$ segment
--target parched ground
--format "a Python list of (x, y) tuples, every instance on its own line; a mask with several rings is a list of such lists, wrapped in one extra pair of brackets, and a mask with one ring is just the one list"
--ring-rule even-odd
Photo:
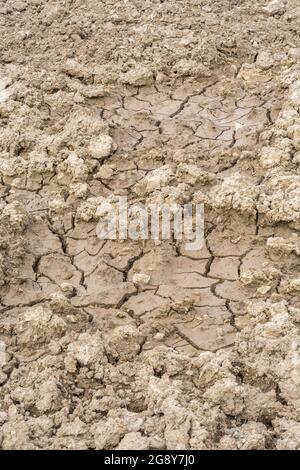
[[(76, 0), (0, 0), (0, 449), (300, 449), (300, 75), (300, 5), (298, 0), (145, 0), (122, 1)], [(127, 196), (130, 203), (205, 203), (205, 246), (199, 251), (186, 251), (183, 241), (104, 241), (96, 236), (99, 208), (104, 199), (116, 204), (118, 196)]]

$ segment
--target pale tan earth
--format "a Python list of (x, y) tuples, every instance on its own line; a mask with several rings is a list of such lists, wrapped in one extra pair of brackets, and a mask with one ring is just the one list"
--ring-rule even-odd
[[(0, 374), (0, 448), (11, 449), (300, 449), (300, 43), (300, 0), (151, 0), (115, 1), (85, 0), (0, 0)], [(179, 241), (103, 241), (96, 237), (97, 207), (106, 197), (113, 203), (118, 195), (127, 195), (131, 202), (205, 202), (205, 247), (199, 251), (189, 252)]]

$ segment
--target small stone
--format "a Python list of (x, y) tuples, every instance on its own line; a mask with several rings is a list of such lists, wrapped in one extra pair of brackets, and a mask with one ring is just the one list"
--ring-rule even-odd
[(71, 285), (71, 284), (64, 282), (61, 285), (61, 289), (64, 294), (68, 297), (73, 295), (75, 290), (74, 286)]
[(271, 286), (267, 285), (263, 286), (262, 286), (257, 289), (257, 293), (263, 295), (267, 294), (271, 289)]
[(262, 9), (264, 12), (271, 16), (278, 14), (283, 14), (285, 11), (286, 1), (284, 0), (273, 0), (270, 2), (265, 6)]
[(149, 284), (150, 280), (150, 276), (146, 274), (141, 273), (137, 273), (135, 274), (134, 274), (132, 279), (134, 284)]
[(92, 157), (98, 160), (102, 160), (110, 155), (115, 151), (117, 147), (112, 138), (108, 135), (102, 135), (96, 140), (91, 142), (88, 149), (89, 152)]
[(162, 341), (165, 337), (166, 336), (162, 333), (157, 333), (154, 335), (154, 339), (158, 341)]
[(272, 55), (267, 51), (263, 51), (258, 54), (256, 62), (257, 67), (258, 67), (263, 70), (267, 70), (273, 66), (274, 65), (274, 61)]
[(232, 244), (236, 244), (241, 240), (242, 236), (240, 234), (239, 236), (235, 238), (230, 240)]

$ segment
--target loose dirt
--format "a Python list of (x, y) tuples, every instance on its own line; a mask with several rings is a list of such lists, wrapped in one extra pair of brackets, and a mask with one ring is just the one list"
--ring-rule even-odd
[[(177, 0), (125, 1), (73, 0), (0, 0), (0, 449), (300, 449), (300, 118), (300, 43), (300, 5), (298, 0)], [(96, 234), (98, 204), (106, 198), (113, 203), (117, 196), (127, 196), (131, 202), (205, 203), (205, 247), (198, 251), (186, 251), (183, 241), (100, 240)]]

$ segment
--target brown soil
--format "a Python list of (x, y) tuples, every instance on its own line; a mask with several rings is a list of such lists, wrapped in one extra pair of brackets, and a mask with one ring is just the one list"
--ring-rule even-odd
[[(1, 0), (0, 9), (0, 449), (300, 449), (300, 117), (300, 43), (300, 6), (298, 0), (150, 0), (119, 1), (79, 0)], [(96, 237), (97, 207), (104, 197), (113, 202), (121, 194), (133, 201), (205, 203), (205, 248), (189, 253), (179, 241), (103, 241)]]

